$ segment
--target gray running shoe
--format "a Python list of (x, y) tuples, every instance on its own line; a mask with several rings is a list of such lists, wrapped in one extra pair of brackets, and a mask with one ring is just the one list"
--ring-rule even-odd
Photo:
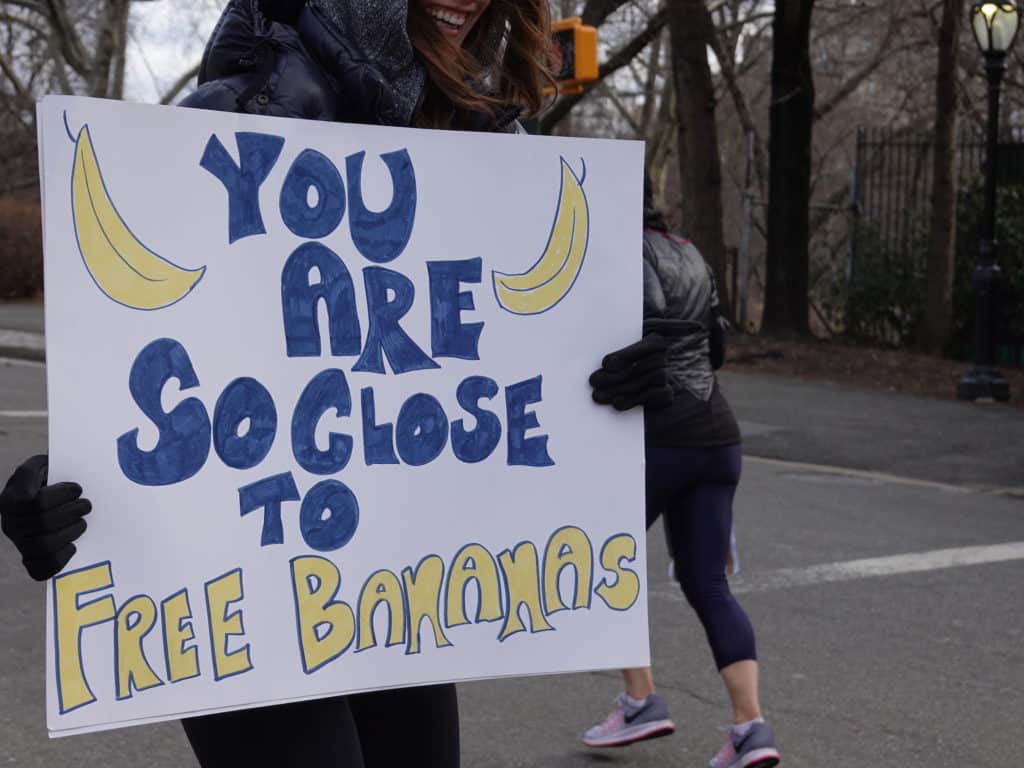
[(590, 747), (613, 747), (624, 746), (640, 741), (668, 735), (675, 731), (675, 726), (668, 717), (667, 708), (663, 699), (655, 693), (648, 696), (641, 707), (630, 706), (624, 693), (617, 697), (614, 709), (603, 722), (587, 730), (583, 737), (583, 743)]
[(771, 768), (781, 763), (781, 756), (775, 748), (773, 730), (766, 721), (754, 724), (744, 736), (737, 740), (730, 727), (721, 749), (709, 763), (710, 768)]

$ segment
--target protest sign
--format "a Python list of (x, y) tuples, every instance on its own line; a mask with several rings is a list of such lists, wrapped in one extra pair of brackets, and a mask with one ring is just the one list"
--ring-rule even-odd
[(636, 143), (461, 133), (333, 124), (52, 96), (39, 107), (44, 210), (50, 481), (77, 480), (95, 507), (74, 559), (48, 586), (48, 728), (60, 735), (342, 693), (428, 683), (642, 665), (648, 662), (644, 536), (642, 417), (593, 405), (586, 379), (604, 354), (640, 337), (642, 146)]

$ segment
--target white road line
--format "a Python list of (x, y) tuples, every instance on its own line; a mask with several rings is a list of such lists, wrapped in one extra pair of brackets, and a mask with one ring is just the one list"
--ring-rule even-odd
[(47, 418), (49, 412), (45, 411), (0, 411), (0, 418)]
[[(754, 575), (748, 571), (730, 585), (735, 594), (762, 592), (811, 585), (926, 572), (950, 568), (1024, 560), (1024, 541), (1001, 544), (956, 548), (816, 565), (802, 568), (782, 569)], [(652, 596), (681, 598), (678, 587), (673, 583), (662, 582), (649, 589)]]

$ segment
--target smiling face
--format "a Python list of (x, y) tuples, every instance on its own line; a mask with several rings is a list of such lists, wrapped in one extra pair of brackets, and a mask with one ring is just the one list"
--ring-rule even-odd
[(464, 42), (490, 4), (490, 0), (446, 0), (442, 2), (436, 2), (432, 0), (418, 0), (426, 13), (432, 17), (440, 31), (447, 36), (456, 46), (461, 46)]

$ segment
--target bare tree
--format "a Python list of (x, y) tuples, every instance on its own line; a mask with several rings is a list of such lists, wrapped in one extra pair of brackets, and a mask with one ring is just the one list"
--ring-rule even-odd
[(676, 0), (670, 4), (669, 21), (672, 49), (672, 66), (677, 98), (678, 154), (682, 192), (682, 228), (701, 250), (721, 284), (725, 284), (725, 251), (722, 220), (722, 179), (716, 120), (716, 96), (708, 59), (708, 49), (714, 35), (713, 23), (704, 0)]
[(810, 31), (814, 0), (777, 0), (773, 26), (772, 97), (770, 115), (770, 192), (767, 230), (766, 293), (763, 323), (765, 330), (788, 335), (806, 335), (809, 331), (808, 313), (809, 219), (813, 127), (815, 95), (810, 55)]
[(932, 206), (932, 215), (927, 280), (927, 296), (919, 343), (927, 351), (940, 353), (948, 337), (952, 314), (953, 281), (956, 239), (956, 215), (957, 177), (956, 172), (958, 111), (957, 82), (962, 21), (965, 11), (965, 0), (943, 0), (938, 45), (938, 75), (936, 79)]
[(4, 71), (13, 84), (11, 74), (21, 71), (39, 81), (40, 69), (45, 70), (45, 80), (55, 81), (56, 87), (49, 90), (64, 90), (91, 96), (110, 98), (123, 98), (130, 0), (104, 0), (100, 2), (85, 2), (81, 0), (7, 0), (11, 30), (21, 32), (25, 37), (16, 60), (5, 62)]
[[(36, 154), (35, 101), (42, 95), (54, 93), (120, 99), (125, 97), (129, 50), (134, 28), (131, 18), (132, 0), (4, 0), (0, 5), (0, 140), (4, 141), (5, 151), (0, 159), (0, 194), (24, 191), (34, 194), (37, 183)], [(174, 29), (174, 39), (194, 47), (200, 17), (209, 18), (211, 0), (196, 3), (190, 0), (190, 4), (168, 2), (166, 10), (160, 8), (160, 18), (193, 19), (197, 23)], [(170, 103), (193, 81), (198, 68), (198, 62), (167, 85), (161, 99), (162, 103)], [(136, 41), (135, 53), (148, 68), (145, 52)]]

